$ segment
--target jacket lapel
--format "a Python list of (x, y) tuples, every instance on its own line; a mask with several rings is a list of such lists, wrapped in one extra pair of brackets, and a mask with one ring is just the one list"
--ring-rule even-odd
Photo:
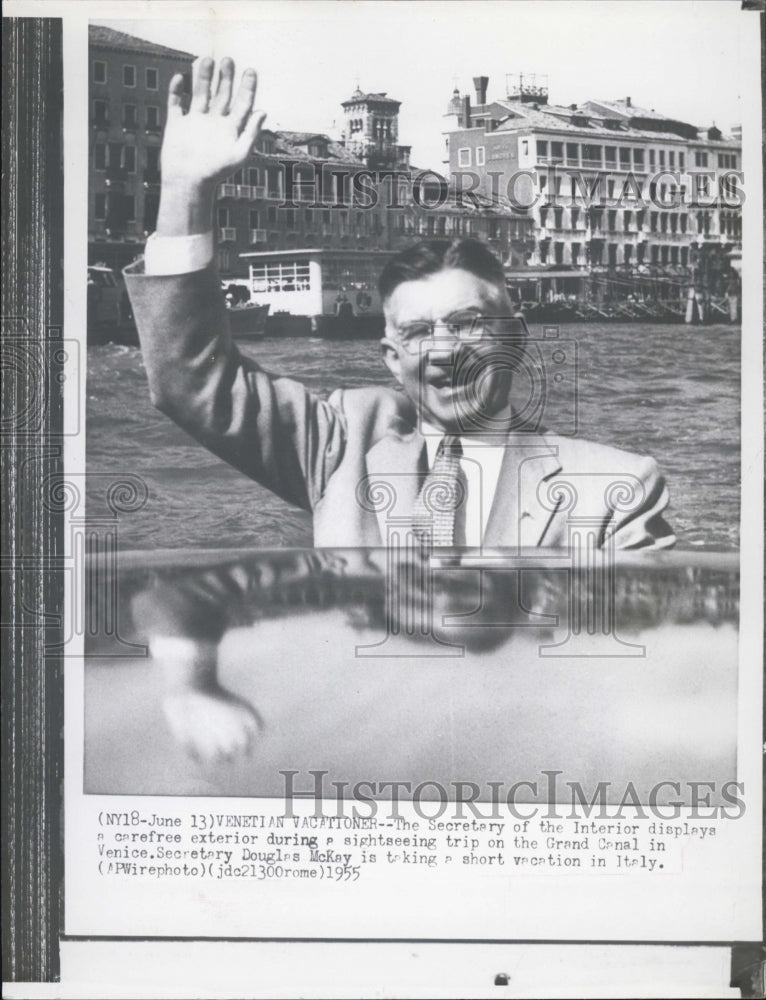
[(395, 530), (397, 525), (408, 528), (411, 524), (413, 506), (419, 490), (422, 475), (427, 471), (427, 460), (425, 440), (418, 431), (407, 434), (388, 433), (370, 449), (366, 456), (367, 478), (367, 495), (376, 515), (382, 544), (387, 546), (391, 530)]
[(484, 546), (512, 547), (539, 546), (544, 540), (548, 527), (562, 500), (551, 499), (542, 483), (561, 470), (557, 447), (549, 444), (541, 434), (512, 433), (508, 437), (495, 493), (484, 537)]

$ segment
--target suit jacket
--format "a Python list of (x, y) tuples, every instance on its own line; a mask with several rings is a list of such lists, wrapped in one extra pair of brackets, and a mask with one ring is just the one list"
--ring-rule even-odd
[[(168, 277), (146, 276), (140, 261), (126, 269), (125, 277), (141, 342), (152, 402), (214, 453), (289, 502), (313, 513), (315, 546), (387, 546), (407, 526), (422, 477), (425, 449), (412, 402), (402, 393), (385, 387), (337, 391), (324, 401), (295, 380), (269, 374), (238, 351), (231, 338), (217, 274), (214, 269)], [(587, 535), (600, 547), (611, 537), (618, 548), (669, 547), (676, 539), (661, 515), (670, 497), (653, 459), (591, 442), (549, 433), (509, 433), (505, 453), (483, 541), (487, 547), (562, 546), (583, 541)]]

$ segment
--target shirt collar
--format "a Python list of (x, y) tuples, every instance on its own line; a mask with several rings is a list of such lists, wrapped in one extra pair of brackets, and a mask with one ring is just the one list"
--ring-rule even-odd
[[(431, 425), (428, 421), (420, 419), (420, 430), (425, 439), (429, 465), (432, 466), (439, 446), (446, 433)], [(460, 435), (460, 441), (463, 449), (479, 446), (505, 448), (505, 438), (500, 438), (498, 432), (492, 431), (485, 436), (480, 434)], [(498, 413), (497, 417), (511, 425), (512, 409), (509, 402), (504, 409)]]

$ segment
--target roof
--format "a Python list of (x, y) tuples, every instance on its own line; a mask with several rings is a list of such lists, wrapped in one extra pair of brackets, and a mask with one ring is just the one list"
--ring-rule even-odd
[[(314, 162), (318, 160), (353, 165), (363, 168), (365, 163), (341, 143), (331, 139), (327, 134), (264, 129), (261, 135), (273, 139), (275, 148), (270, 152), (266, 152), (256, 146), (255, 151), (256, 155), (265, 157), (274, 156), (288, 157), (297, 161)], [(307, 148), (308, 143), (317, 140), (325, 146), (327, 155), (319, 156), (310, 154)]]
[(495, 131), (500, 132), (516, 131), (528, 128), (583, 135), (587, 135), (617, 141), (621, 139), (646, 139), (655, 142), (659, 140), (665, 141), (686, 142), (690, 141), (671, 131), (663, 132), (638, 129), (622, 121), (617, 129), (608, 127), (579, 108), (574, 111), (567, 109), (568, 115), (581, 116), (585, 117), (585, 124), (572, 124), (558, 107), (555, 113), (547, 112), (544, 107), (536, 108), (520, 104), (512, 104), (512, 112), (498, 127)]
[(89, 42), (91, 46), (97, 46), (155, 56), (176, 59), (193, 60), (197, 57), (194, 54), (172, 48), (119, 31), (102, 25), (89, 24)]
[(401, 102), (388, 97), (386, 92), (374, 93), (364, 93), (358, 88), (348, 100), (341, 103), (344, 107), (351, 104), (361, 102), (367, 102), (392, 105), (398, 108), (401, 104)]
[(616, 116), (626, 118), (639, 118), (650, 120), (676, 122), (694, 127), (688, 123), (676, 118), (657, 112), (653, 109), (647, 109), (637, 106), (632, 103), (628, 104), (624, 98), (619, 100), (594, 100), (586, 103), (590, 105), (605, 109)]

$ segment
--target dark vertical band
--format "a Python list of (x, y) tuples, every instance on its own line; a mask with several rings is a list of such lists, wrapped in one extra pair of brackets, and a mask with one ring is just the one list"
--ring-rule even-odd
[(60, 661), (45, 658), (45, 646), (60, 629), (63, 592), (61, 517), (46, 506), (42, 482), (61, 467), (62, 453), (63, 191), (62, 121), (63, 117), (62, 28), (61, 19), (5, 18), (3, 22), (2, 263), (2, 449), (2, 679), (2, 930), (3, 978), (7, 981), (52, 981), (58, 979), (62, 873), (63, 680)]

